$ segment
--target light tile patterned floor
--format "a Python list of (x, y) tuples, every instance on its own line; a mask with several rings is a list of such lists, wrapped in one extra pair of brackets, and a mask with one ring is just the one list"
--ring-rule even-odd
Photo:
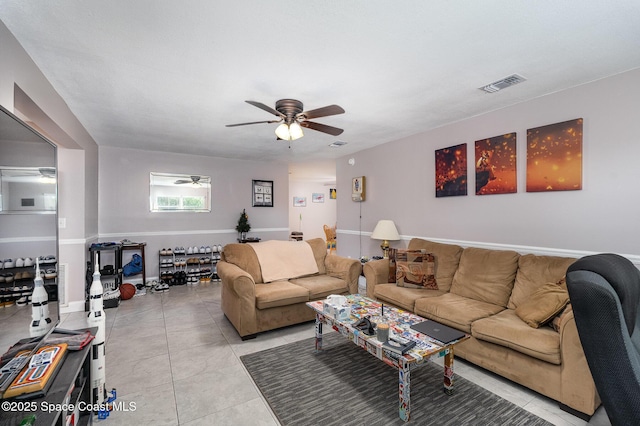
[[(241, 355), (281, 345), (314, 336), (314, 324), (308, 323), (260, 334), (256, 339), (242, 342), (234, 328), (223, 315), (220, 304), (220, 282), (194, 286), (171, 287), (170, 292), (138, 296), (121, 303), (120, 307), (107, 310), (107, 330), (106, 367), (108, 388), (116, 388), (120, 402), (135, 402), (136, 410), (127, 412), (113, 412), (107, 421), (109, 426), (140, 424), (167, 425), (279, 425), (277, 420), (248, 375), (239, 359)], [(456, 360), (456, 373), (557, 425), (610, 425), (604, 409), (600, 408), (588, 423), (560, 410), (555, 402), (461, 360)], [(86, 313), (63, 314), (61, 327), (70, 329), (86, 327)]]

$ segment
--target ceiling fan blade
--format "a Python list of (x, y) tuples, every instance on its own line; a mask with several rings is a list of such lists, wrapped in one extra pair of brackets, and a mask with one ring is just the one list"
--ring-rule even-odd
[(306, 121), (302, 121), (298, 124), (303, 127), (333, 135), (333, 136), (337, 136), (343, 133), (344, 130), (342, 129), (314, 122)]
[(176, 184), (183, 184), (190, 183), (193, 181), (191, 180), (177, 180), (173, 183)]
[(226, 127), (233, 127), (240, 126), (257, 124), (268, 123), (276, 123), (281, 121), (283, 120), (270, 120), (268, 121), (263, 121), (249, 122), (241, 123), (226, 125)]
[(324, 107), (308, 111), (303, 112), (299, 115), (303, 115), (307, 119), (311, 119), (328, 116), (342, 114), (346, 111), (341, 107), (337, 105), (330, 105)]
[(246, 102), (261, 109), (270, 113), (276, 116), (284, 118), (284, 117), (281, 113), (274, 109), (262, 103), (254, 101), (250, 101), (248, 100), (244, 102)]

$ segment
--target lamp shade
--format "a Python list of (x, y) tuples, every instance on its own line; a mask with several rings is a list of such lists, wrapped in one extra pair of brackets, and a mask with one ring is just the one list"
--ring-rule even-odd
[(396, 226), (392, 220), (380, 220), (377, 224), (371, 236), (372, 239), (383, 240), (399, 240), (400, 238)]

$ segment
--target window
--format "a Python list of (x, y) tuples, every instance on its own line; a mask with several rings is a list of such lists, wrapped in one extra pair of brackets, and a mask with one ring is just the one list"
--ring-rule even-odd
[(150, 175), (150, 210), (153, 212), (211, 212), (211, 178), (207, 176), (195, 175), (183, 175), (164, 173), (158, 173), (152, 172)]

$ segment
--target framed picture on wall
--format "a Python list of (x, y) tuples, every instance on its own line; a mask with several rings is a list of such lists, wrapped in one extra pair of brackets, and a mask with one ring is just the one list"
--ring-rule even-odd
[(516, 137), (516, 132), (475, 141), (475, 157), (476, 195), (481, 195), (515, 193), (517, 192)]
[(296, 207), (306, 207), (306, 197), (300, 197), (294, 196), (293, 199), (293, 206)]
[(531, 192), (582, 190), (582, 154), (583, 118), (576, 119), (530, 129), (527, 130), (527, 158), (526, 191)]
[(326, 196), (322, 193), (313, 193), (312, 196), (312, 202), (315, 203), (324, 203), (325, 197)]
[(436, 197), (460, 196), (467, 195), (467, 143), (462, 144), (441, 149), (435, 151), (436, 173)]
[(252, 180), (252, 207), (273, 207), (273, 181), (259, 180)]
[(330, 199), (337, 199), (337, 193), (336, 188), (330, 188)]

